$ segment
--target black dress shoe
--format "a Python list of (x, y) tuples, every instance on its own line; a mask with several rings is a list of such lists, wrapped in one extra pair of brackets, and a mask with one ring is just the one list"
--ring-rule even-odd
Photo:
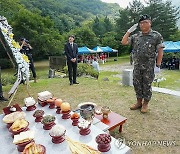
[(0, 96), (0, 101), (8, 101), (8, 99), (7, 99), (2, 96)]
[(80, 84), (77, 82), (73, 82), (73, 84)]

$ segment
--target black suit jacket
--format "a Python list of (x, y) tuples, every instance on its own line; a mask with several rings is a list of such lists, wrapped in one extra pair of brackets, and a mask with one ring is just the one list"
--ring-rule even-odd
[(64, 47), (64, 49), (67, 59), (67, 61), (71, 61), (72, 58), (76, 58), (77, 60), (78, 56), (78, 47), (76, 43), (73, 43), (73, 50), (69, 42), (67, 42)]

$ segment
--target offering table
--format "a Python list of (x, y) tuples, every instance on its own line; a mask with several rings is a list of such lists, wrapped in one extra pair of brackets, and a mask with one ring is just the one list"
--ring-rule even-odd
[(108, 115), (108, 118), (106, 119), (104, 119), (102, 115), (95, 115), (95, 118), (99, 119), (100, 121), (109, 126), (108, 130), (110, 131), (114, 129), (119, 126), (119, 132), (122, 132), (122, 126), (126, 121), (128, 119), (114, 112), (110, 112)]
[[(35, 106), (37, 106), (36, 110), (41, 109), (39, 110), (44, 110), (44, 115), (48, 115), (50, 114), (55, 116), (56, 118), (55, 123), (63, 125), (66, 129), (66, 135), (70, 138), (76, 141), (87, 144), (88, 145), (95, 149), (97, 149), (97, 144), (95, 140), (96, 136), (102, 133), (104, 133), (103, 131), (92, 124), (90, 128), (91, 129), (91, 133), (85, 136), (80, 135), (79, 132), (79, 128), (76, 126), (72, 126), (72, 122), (71, 119), (62, 119), (62, 115), (60, 114), (56, 114), (56, 109), (49, 109), (49, 107), (48, 106), (42, 107), (38, 104)], [(33, 116), (34, 111), (26, 111), (26, 108), (22, 108), (23, 110), (26, 114), (26, 119), (29, 123), (29, 128), (35, 132), (35, 143), (44, 145), (46, 148), (46, 154), (59, 154), (57, 153), (66, 154), (71, 154), (70, 147), (69, 149), (68, 143), (66, 140), (60, 144), (56, 144), (52, 143), (51, 138), (49, 134), (49, 130), (44, 130), (43, 128), (43, 124), (39, 122), (40, 123), (35, 123), (35, 119)], [(0, 153), (7, 154), (20, 154), (17, 149), (17, 145), (13, 144), (13, 137), (12, 139), (11, 134), (8, 130), (5, 123), (2, 122), (4, 115), (0, 114), (0, 141), (1, 139), (0, 146)], [(111, 148), (106, 154), (127, 154), (131, 153), (131, 152), (129, 147), (123, 144), (119, 147), (114, 143), (118, 140), (112, 137)]]

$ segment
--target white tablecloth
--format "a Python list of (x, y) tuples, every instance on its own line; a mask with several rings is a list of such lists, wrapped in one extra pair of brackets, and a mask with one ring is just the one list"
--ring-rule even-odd
[[(49, 135), (49, 130), (45, 130), (43, 129), (43, 125), (40, 123), (36, 123), (34, 120), (36, 119), (32, 116), (34, 112), (35, 111), (25, 111), (26, 113), (26, 118), (29, 122), (30, 124), (29, 126), (30, 130), (34, 130), (35, 134), (35, 141), (37, 144), (41, 144), (45, 146), (46, 148), (46, 154), (71, 154), (67, 141), (62, 142), (64, 143), (56, 144), (52, 143), (51, 138)], [(74, 126), (72, 126), (72, 122), (71, 119), (69, 119), (65, 120), (61, 118), (62, 114), (56, 114), (56, 109), (49, 109), (48, 106), (42, 107), (39, 105), (37, 105), (37, 109), (41, 109), (45, 111), (45, 115), (51, 114), (52, 115), (56, 116), (56, 120), (55, 123), (58, 124), (65, 126), (66, 130), (66, 135), (72, 139), (86, 144), (96, 149), (97, 149), (97, 144), (95, 141), (96, 136), (101, 133), (105, 133), (104, 132), (92, 124), (90, 128), (92, 132), (88, 135), (84, 136), (80, 136), (78, 127)], [(0, 115), (0, 154), (19, 154), (18, 149), (17, 151), (17, 146), (12, 143), (13, 141), (13, 137), (12, 139), (11, 134), (8, 130), (5, 123), (2, 122), (2, 117), (3, 119), (4, 115)], [(129, 147), (124, 145), (122, 149), (117, 148), (115, 144), (115, 138), (112, 137), (111, 147), (110, 151), (106, 152), (108, 154), (128, 154), (130, 153), (130, 149)]]

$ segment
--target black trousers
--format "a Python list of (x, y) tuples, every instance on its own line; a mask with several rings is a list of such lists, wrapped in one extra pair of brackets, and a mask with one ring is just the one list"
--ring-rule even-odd
[(0, 96), (3, 96), (2, 86), (1, 79), (1, 66), (0, 68)]
[(29, 68), (31, 69), (33, 78), (36, 78), (36, 73), (33, 60), (32, 58), (29, 58)]
[(0, 83), (0, 96), (3, 96), (2, 87), (1, 80)]
[(68, 68), (69, 78), (70, 83), (75, 82), (76, 82), (77, 70), (77, 62), (67, 61)]

